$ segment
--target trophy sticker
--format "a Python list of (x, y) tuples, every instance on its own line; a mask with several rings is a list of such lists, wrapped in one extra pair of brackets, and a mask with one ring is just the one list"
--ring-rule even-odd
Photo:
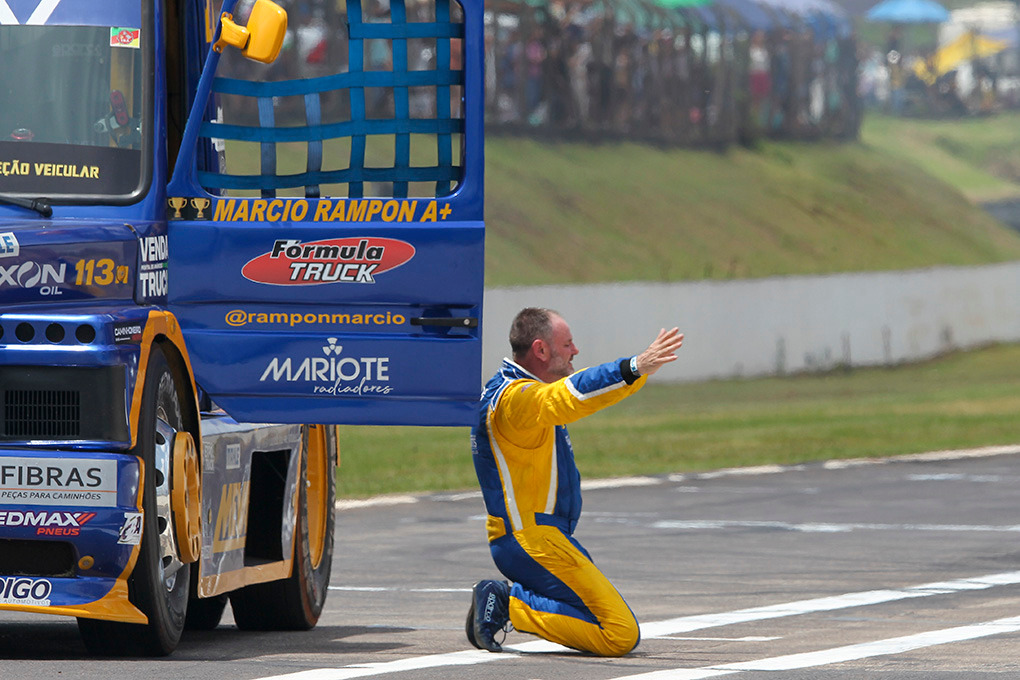
[(188, 203), (187, 199), (183, 197), (171, 197), (167, 199), (169, 206), (174, 212), (170, 219), (177, 220), (183, 219), (181, 211)]
[(204, 211), (209, 208), (211, 201), (207, 198), (193, 198), (190, 202), (192, 206), (197, 210), (197, 213), (193, 219), (200, 220), (206, 219)]

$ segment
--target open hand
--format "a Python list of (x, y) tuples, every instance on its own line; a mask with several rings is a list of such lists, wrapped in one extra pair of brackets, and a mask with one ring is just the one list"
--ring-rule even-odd
[(637, 369), (640, 375), (649, 376), (653, 374), (662, 366), (678, 359), (676, 352), (682, 345), (684, 335), (675, 327), (668, 331), (662, 328), (656, 338), (646, 350), (637, 356)]

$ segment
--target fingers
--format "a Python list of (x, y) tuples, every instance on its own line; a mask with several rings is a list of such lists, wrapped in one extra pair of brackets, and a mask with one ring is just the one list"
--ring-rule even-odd
[(664, 329), (660, 330), (659, 334), (648, 348), (654, 352), (669, 352), (674, 351), (682, 345), (683, 338), (683, 334), (679, 332), (678, 328), (674, 327), (668, 331)]
[(667, 351), (674, 351), (682, 345), (684, 335), (679, 332), (678, 328), (675, 327), (668, 331), (660, 330), (659, 335), (650, 347), (652, 348), (663, 349)]
[(668, 331), (660, 331), (660, 338), (667, 342), (673, 342), (678, 339), (682, 342), (683, 335), (676, 326)]
[(662, 366), (678, 359), (676, 352), (682, 345), (684, 336), (676, 326), (669, 330), (661, 329), (655, 339), (648, 348), (637, 357), (637, 365), (640, 375), (652, 375)]

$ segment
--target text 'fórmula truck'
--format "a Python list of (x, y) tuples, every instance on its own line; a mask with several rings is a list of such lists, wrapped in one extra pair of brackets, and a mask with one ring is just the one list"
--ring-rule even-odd
[(267, 0), (0, 0), (0, 609), (74, 616), (89, 650), (101, 654), (167, 654), (176, 647), (184, 627), (215, 628), (229, 599), (237, 626), (246, 629), (306, 629), (315, 625), (326, 598), (333, 546), (337, 424), (468, 425), (480, 387), (480, 323), (483, 283), (482, 0), (305, 0), (281, 7)]

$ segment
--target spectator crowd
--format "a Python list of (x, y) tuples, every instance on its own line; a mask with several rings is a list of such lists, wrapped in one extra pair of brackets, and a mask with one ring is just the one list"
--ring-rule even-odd
[(486, 115), (489, 128), (594, 138), (628, 138), (687, 145), (725, 146), (735, 142), (748, 143), (762, 136), (785, 138), (856, 138), (862, 111), (857, 92), (857, 46), (848, 24), (835, 14), (797, 14), (781, 7), (753, 3), (749, 0), (725, 0), (708, 5), (668, 8), (643, 0), (558, 0), (534, 5), (524, 0), (496, 0), (486, 13)]
[[(800, 0), (797, 10), (782, 4), (795, 0), (718, 0), (702, 5), (670, 4), (698, 0), (489, 0), (485, 4), (485, 117), (489, 131), (588, 139), (629, 139), (680, 145), (723, 148), (734, 143), (748, 144), (761, 137), (804, 139), (857, 137), (862, 112), (857, 88), (857, 46), (848, 17), (828, 0)], [(292, 21), (281, 59), (259, 75), (271, 79), (315, 77), (348, 70), (346, 4), (341, 0), (284, 0)], [(438, 49), (435, 40), (407, 40), (407, 70), (435, 69)], [(392, 40), (365, 40), (365, 70), (390, 70), (394, 54)], [(393, 114), (393, 91), (366, 88), (367, 116), (383, 118)], [(437, 93), (410, 88), (411, 117), (435, 116)], [(435, 0), (404, 0), (407, 21), (434, 21)], [(365, 22), (389, 22), (390, 0), (365, 0), (359, 5)], [(459, 40), (451, 40), (450, 68), (460, 68)], [(452, 111), (458, 111), (461, 87), (449, 87)], [(341, 115), (347, 111), (346, 94), (336, 93)], [(288, 118), (285, 105), (278, 113), (282, 122)], [(302, 106), (295, 106), (294, 116), (302, 116)], [(238, 64), (239, 72), (257, 68)], [(452, 2), (455, 20), (460, 13)]]

